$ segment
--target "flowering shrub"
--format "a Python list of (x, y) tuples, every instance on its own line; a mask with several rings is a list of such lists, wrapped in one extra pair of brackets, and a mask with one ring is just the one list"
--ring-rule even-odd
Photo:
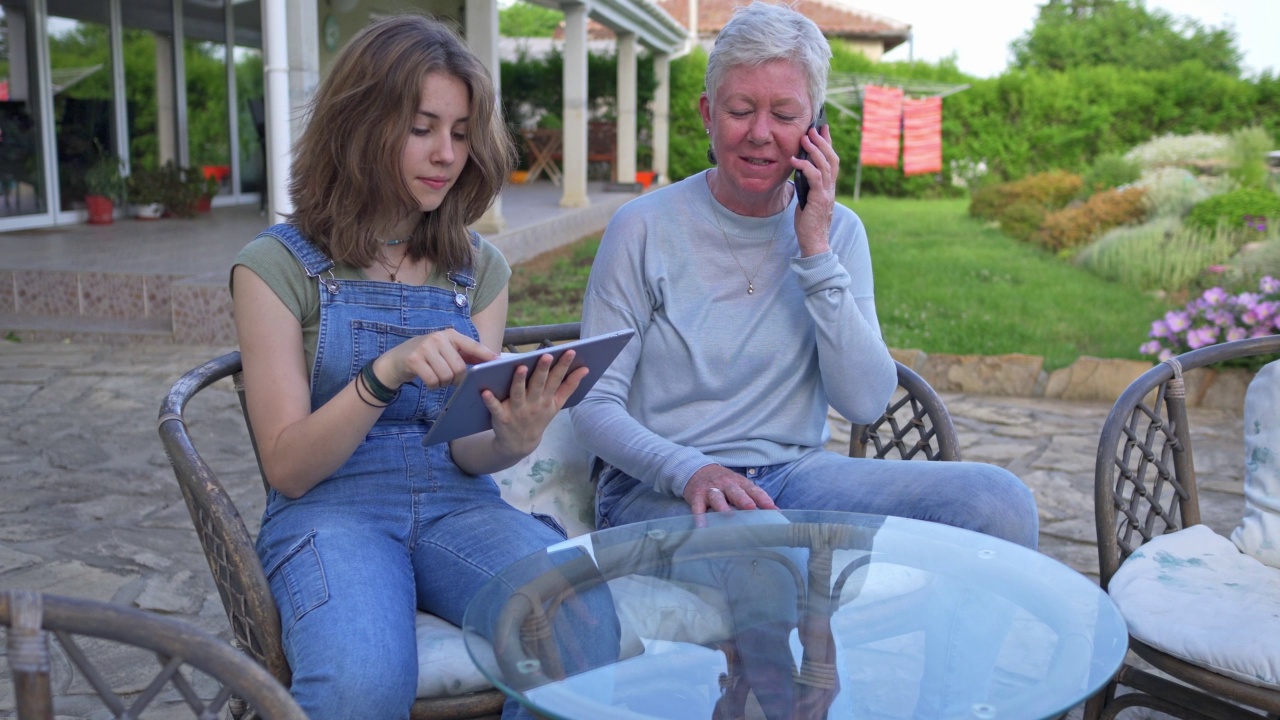
[(1186, 166), (1226, 156), (1229, 146), (1229, 139), (1224, 135), (1195, 134), (1180, 136), (1170, 134), (1155, 138), (1130, 150), (1124, 157), (1138, 163), (1145, 169), (1170, 166)]
[(1264, 276), (1259, 283), (1259, 293), (1244, 292), (1232, 296), (1220, 287), (1209, 288), (1198, 298), (1190, 302), (1181, 310), (1170, 310), (1164, 317), (1153, 322), (1149, 336), (1153, 338), (1139, 348), (1141, 354), (1157, 357), (1161, 362), (1181, 353), (1221, 342), (1271, 335), (1280, 332), (1280, 280), (1270, 276)]

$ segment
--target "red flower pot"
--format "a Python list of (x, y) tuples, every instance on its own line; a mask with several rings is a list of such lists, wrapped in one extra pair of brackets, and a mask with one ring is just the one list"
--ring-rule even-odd
[(85, 199), (88, 212), (88, 223), (93, 224), (111, 224), (113, 221), (113, 216), (114, 204), (111, 198), (103, 196), (93, 195), (88, 195)]

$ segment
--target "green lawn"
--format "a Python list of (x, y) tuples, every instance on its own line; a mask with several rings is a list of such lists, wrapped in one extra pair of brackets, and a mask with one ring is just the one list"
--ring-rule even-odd
[[(967, 217), (967, 200), (917, 200), (866, 198), (853, 205), (850, 198), (843, 198), (866, 222), (871, 243), (879, 320), (888, 345), (897, 348), (918, 348), (927, 352), (973, 354), (1023, 353), (1044, 356), (1046, 370), (1067, 366), (1080, 355), (1140, 359), (1136, 348), (1145, 340), (1151, 321), (1163, 313), (1167, 306), (1147, 295), (1103, 280)], [(578, 320), (582, 293), (598, 241), (596, 235), (554, 253), (513, 268), (510, 326)]]

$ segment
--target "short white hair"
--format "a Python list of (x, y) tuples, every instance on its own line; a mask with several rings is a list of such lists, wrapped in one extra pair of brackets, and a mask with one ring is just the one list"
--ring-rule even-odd
[(739, 7), (718, 35), (708, 59), (705, 81), (706, 94), (712, 99), (730, 69), (742, 66), (757, 66), (771, 61), (784, 60), (796, 62), (807, 76), (813, 111), (825, 101), (825, 92), (832, 53), (826, 38), (814, 22), (790, 6), (756, 1), (749, 5)]

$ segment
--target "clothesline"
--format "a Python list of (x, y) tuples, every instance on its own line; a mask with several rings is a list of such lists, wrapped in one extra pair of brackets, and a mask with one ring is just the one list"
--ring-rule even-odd
[[(905, 175), (939, 172), (942, 167), (942, 147), (941, 128), (942, 98), (970, 88), (969, 84), (895, 78), (882, 74), (841, 73), (829, 76), (826, 104), (844, 115), (857, 118), (860, 122), (861, 145), (855, 174), (854, 201), (859, 198), (863, 165), (897, 168), (900, 151)], [(868, 88), (875, 88), (874, 98), (868, 98)]]
[(866, 85), (873, 85), (898, 88), (902, 89), (906, 97), (945, 97), (967, 89), (971, 86), (966, 83), (962, 84), (898, 78), (881, 74), (833, 73), (828, 77), (827, 104), (847, 116), (861, 118), (861, 112), (854, 107), (861, 107)]

